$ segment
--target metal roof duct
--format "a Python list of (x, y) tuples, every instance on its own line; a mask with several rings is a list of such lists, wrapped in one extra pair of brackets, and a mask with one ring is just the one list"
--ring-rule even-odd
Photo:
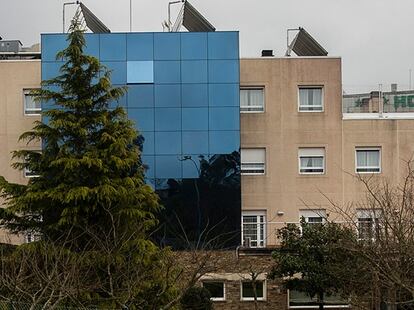
[(82, 3), (80, 3), (80, 7), (87, 26), (93, 33), (110, 33), (111, 31)]
[(176, 21), (172, 29), (174, 32), (178, 31), (182, 24), (188, 31), (193, 32), (212, 32), (216, 30), (216, 28), (202, 16), (200, 12), (199, 12), (186, 0), (183, 5)]
[(297, 56), (327, 56), (328, 52), (304, 29), (300, 27), (298, 32), (296, 36), (293, 40), (291, 44), (290, 44), (286, 53), (287, 56), (290, 56), (290, 52), (293, 50)]

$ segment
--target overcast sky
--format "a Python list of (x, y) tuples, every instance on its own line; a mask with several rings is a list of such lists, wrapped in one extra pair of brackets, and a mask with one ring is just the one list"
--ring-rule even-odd
[[(409, 70), (414, 68), (414, 0), (253, 0), (189, 0), (218, 30), (240, 30), (241, 57), (257, 57), (262, 49), (274, 49), (277, 56), (282, 56), (286, 49), (286, 29), (302, 26), (328, 51), (330, 56), (342, 56), (343, 85), (346, 92), (360, 92), (378, 88), (378, 84), (382, 83), (385, 91), (389, 89), (390, 83), (399, 83), (399, 89), (407, 89), (409, 85)], [(40, 41), (40, 33), (62, 32), (62, 8), (63, 0), (0, 0), (0, 35), (5, 39), (20, 39), (25, 47)], [(129, 0), (82, 0), (113, 32), (129, 31)], [(133, 31), (162, 31), (161, 23), (167, 16), (167, 0), (133, 0)], [(67, 20), (73, 16), (73, 10), (67, 9)]]

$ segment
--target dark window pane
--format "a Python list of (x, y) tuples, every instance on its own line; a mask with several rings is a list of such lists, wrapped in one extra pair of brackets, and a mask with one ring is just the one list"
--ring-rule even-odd
[(200, 108), (183, 108), (182, 111), (182, 126), (183, 130), (208, 130), (208, 108), (204, 108), (198, 107)]
[(144, 165), (146, 168), (145, 173), (145, 177), (148, 178), (154, 178), (155, 174), (155, 157), (153, 156), (144, 155), (143, 157), (142, 155), (142, 161)]
[(93, 56), (97, 58), (99, 58), (100, 57), (99, 34), (95, 34), (87, 33), (88, 34), (84, 34), (86, 43), (86, 46), (84, 52), (87, 55)]
[[(155, 152), (156, 154), (165, 155), (181, 154), (181, 132), (156, 132), (155, 135)], [(179, 160), (179, 157), (177, 157), (176, 160)]]
[(203, 287), (207, 289), (210, 292), (211, 298), (224, 298), (224, 282), (203, 282)]
[(182, 156), (182, 158), (186, 158), (186, 157), (190, 156), (191, 159), (183, 160), (182, 163), (183, 174), (183, 178), (193, 178), (191, 179), (199, 178), (200, 174), (200, 157), (198, 156), (203, 156), (204, 158), (208, 158), (207, 154), (187, 155), (187, 154)]
[(182, 61), (181, 64), (181, 79), (182, 83), (207, 83), (207, 61), (203, 60), (191, 60), (187, 61)]
[(209, 154), (229, 154), (235, 151), (239, 151), (240, 145), (240, 131), (209, 131)]
[(209, 32), (208, 35), (208, 55), (209, 59), (239, 59), (239, 41), (237, 32)]
[(183, 84), (182, 87), (182, 106), (185, 107), (194, 107), (207, 106), (208, 104), (208, 95), (207, 84)]
[(155, 176), (158, 180), (163, 178), (168, 179), (172, 178), (173, 179), (182, 177), (182, 169), (181, 160), (180, 162), (176, 155), (172, 156), (156, 156), (155, 158), (156, 168), (156, 172)]
[(126, 61), (126, 34), (116, 34), (110, 33), (112, 34), (100, 34), (100, 61)]
[(56, 54), (60, 51), (61, 51), (67, 47), (68, 43), (66, 40), (68, 35), (64, 34), (42, 34), (41, 37), (41, 45), (42, 65), (44, 61), (45, 62), (52, 62), (56, 61)]
[(154, 33), (154, 56), (155, 60), (180, 60), (180, 33), (173, 33), (167, 32), (169, 33)]
[(240, 122), (239, 118), (240, 118), (239, 108), (237, 107), (231, 108), (233, 107), (227, 107), (223, 108), (209, 108), (209, 126), (210, 130), (239, 130), (240, 126)]
[(156, 108), (155, 111), (155, 131), (177, 131), (181, 130), (181, 109), (179, 108)]
[(143, 148), (143, 154), (147, 155), (151, 155), (155, 154), (155, 136), (154, 132), (150, 131), (151, 132), (141, 132), (142, 135), (144, 139)]
[(208, 154), (208, 132), (206, 131), (191, 131), (187, 132), (183, 132), (182, 135), (183, 153), (190, 154), (200, 155), (201, 154)]
[(209, 106), (239, 106), (239, 84), (209, 84)]
[(153, 33), (128, 33), (127, 36), (127, 60), (153, 60)]
[(52, 79), (60, 75), (60, 68), (62, 65), (62, 63), (58, 62), (42, 62), (42, 71), (41, 76), (42, 74), (42, 80), (47, 80)]
[(210, 83), (239, 83), (239, 60), (215, 60), (209, 61), (208, 72), (208, 78)]
[(178, 61), (155, 61), (154, 64), (154, 83), (159, 84), (168, 84), (181, 83), (180, 62)]
[[(123, 107), (125, 110), (127, 107), (127, 96), (125, 93), (125, 95), (121, 97), (117, 100), (111, 100), (109, 103), (109, 108)], [(113, 85), (113, 87), (121, 87), (124, 85)]]
[(128, 109), (128, 118), (135, 122), (135, 125), (138, 130), (143, 131), (153, 131), (154, 129), (154, 109), (149, 108), (131, 109), (132, 108)]
[(207, 33), (193, 33), (190, 32), (186, 33), (181, 33), (181, 57), (183, 60), (187, 60), (191, 59), (196, 60), (207, 59)]
[(112, 84), (126, 84), (127, 81), (126, 62), (102, 62), (102, 64), (106, 66), (111, 72), (111, 80)]
[(181, 88), (179, 84), (166, 84), (162, 85), (155, 85), (155, 106), (158, 107), (180, 107), (181, 105)]
[(127, 92), (128, 100), (128, 107), (131, 108), (140, 107), (138, 108), (147, 107), (154, 107), (154, 86), (152, 85), (129, 85), (128, 88), (128, 94)]
[[(255, 296), (253, 286), (253, 282), (242, 282), (242, 297), (245, 298), (254, 298)], [(259, 281), (258, 281), (255, 283), (256, 287), (256, 297), (259, 298), (263, 298), (263, 282)]]

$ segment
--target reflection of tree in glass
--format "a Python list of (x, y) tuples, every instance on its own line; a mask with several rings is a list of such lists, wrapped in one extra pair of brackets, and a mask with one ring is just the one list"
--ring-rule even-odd
[(240, 153), (235, 151), (231, 154), (219, 154), (206, 158), (200, 155), (198, 159), (200, 168), (198, 172), (200, 177), (196, 179), (179, 179), (156, 180), (157, 191), (165, 208), (160, 218), (161, 224), (160, 231), (156, 234), (159, 242), (168, 244), (178, 248), (186, 247), (190, 243), (214, 241), (210, 246), (225, 246), (238, 245), (240, 238), (240, 211), (241, 207), (240, 168)]

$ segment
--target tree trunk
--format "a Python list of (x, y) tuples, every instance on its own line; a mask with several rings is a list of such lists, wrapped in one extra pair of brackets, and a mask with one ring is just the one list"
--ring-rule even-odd
[(319, 310), (323, 310), (324, 308), (324, 294), (323, 292), (319, 292), (318, 294)]

